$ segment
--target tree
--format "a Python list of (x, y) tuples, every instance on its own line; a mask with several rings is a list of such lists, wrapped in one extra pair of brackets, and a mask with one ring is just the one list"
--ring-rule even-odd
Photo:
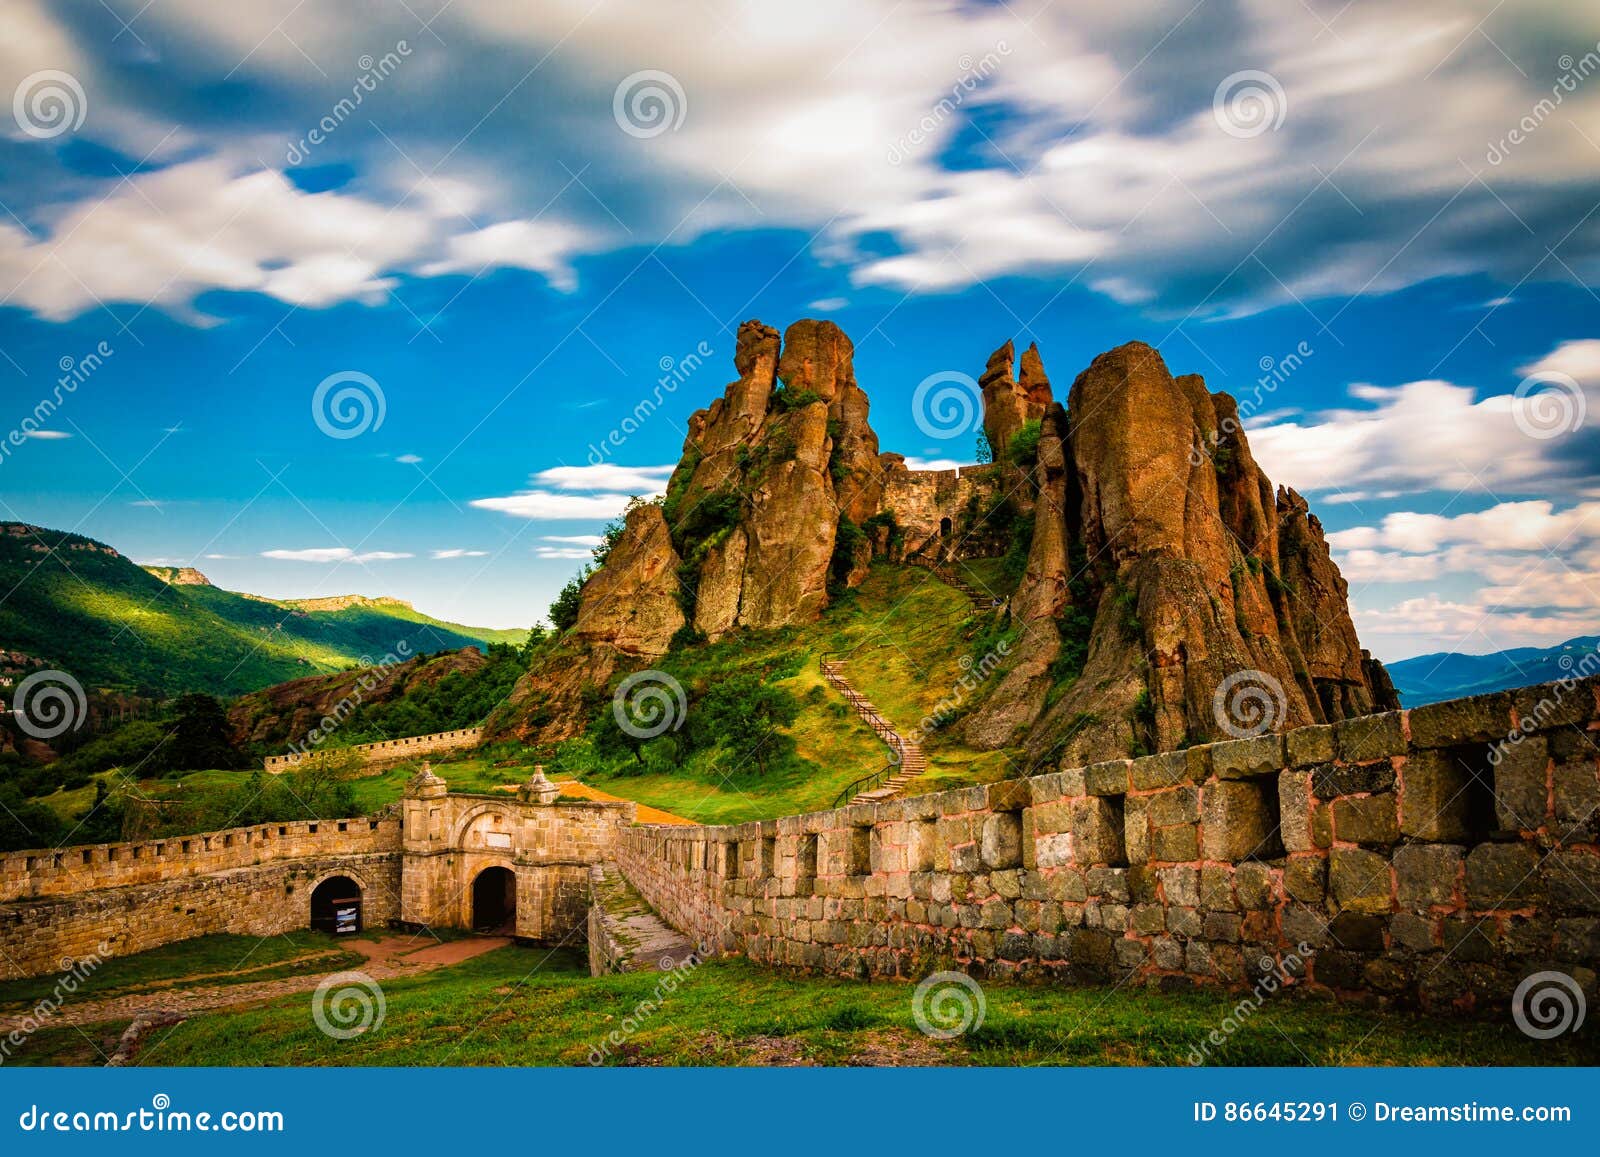
[(976, 461), (979, 465), (993, 462), (993, 452), (986, 431), (980, 428), (976, 436)]
[(239, 753), (232, 743), (227, 716), (220, 702), (212, 696), (201, 693), (191, 693), (179, 698), (176, 705), (178, 715), (170, 747), (171, 767), (184, 770), (221, 769), (236, 767), (241, 762)]
[(576, 623), (580, 606), (583, 585), (592, 572), (592, 568), (585, 566), (580, 573), (572, 577), (562, 589), (550, 607), (549, 614), (550, 621), (557, 632), (563, 632), (571, 628)]
[(777, 729), (793, 724), (800, 712), (800, 702), (787, 690), (766, 682), (757, 674), (743, 673), (726, 678), (709, 689), (689, 711), (690, 736), (699, 747), (719, 746), (729, 751), (743, 764), (753, 761), (764, 776), (773, 764), (786, 758), (794, 749), (794, 740)]

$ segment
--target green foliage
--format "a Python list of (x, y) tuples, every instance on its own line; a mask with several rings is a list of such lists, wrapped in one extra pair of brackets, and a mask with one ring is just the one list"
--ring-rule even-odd
[(1130, 709), (1130, 721), (1133, 732), (1133, 749), (1131, 754), (1136, 757), (1151, 754), (1155, 746), (1154, 739), (1156, 716), (1156, 707), (1150, 691), (1147, 687), (1140, 690)]
[(985, 430), (980, 428), (976, 434), (975, 461), (980, 465), (992, 463), (993, 459), (993, 453), (991, 445)]
[(17, 785), (10, 783), (0, 784), (0, 851), (11, 851), (56, 846), (66, 837), (67, 827), (52, 809), (40, 803), (25, 800)]
[(1256, 555), (1252, 553), (1245, 557), (1245, 563), (1252, 575), (1260, 575), (1262, 571), (1262, 566), (1261, 559)]
[(862, 524), (862, 530), (869, 534), (881, 528), (888, 528), (887, 545), (891, 552), (899, 550), (905, 543), (905, 532), (898, 524), (895, 514), (892, 510), (883, 510), (872, 515)]
[(586, 565), (580, 572), (569, 579), (550, 606), (548, 614), (551, 623), (557, 632), (565, 632), (576, 624), (581, 603), (582, 587), (592, 573), (592, 568)]
[(801, 704), (793, 694), (753, 673), (740, 673), (723, 680), (709, 688), (689, 710), (689, 735), (697, 748), (718, 747), (730, 753), (737, 764), (731, 771), (734, 775), (753, 763), (764, 776), (775, 763), (786, 762), (794, 757), (794, 740), (777, 729), (792, 725), (799, 716)]
[(779, 412), (788, 413), (822, 400), (821, 395), (816, 391), (808, 388), (797, 390), (781, 385), (772, 394), (773, 403)]
[[(1002, 565), (1002, 575), (1014, 587), (1025, 574), (1033, 540), (1035, 527), (1033, 514), (1019, 515), (1013, 513), (1009, 525), (1009, 539)], [(1011, 509), (1007, 503), (1005, 509)]]
[(1007, 448), (1008, 459), (1013, 464), (1020, 467), (1030, 467), (1037, 461), (1038, 447), (1042, 431), (1042, 422), (1037, 418), (1025, 423), (1011, 438)]
[(1271, 594), (1284, 596), (1292, 598), (1296, 596), (1297, 591), (1293, 583), (1284, 579), (1272, 570), (1266, 570), (1266, 583), (1268, 590)]
[(837, 524), (835, 542), (829, 565), (828, 587), (831, 593), (836, 594), (845, 588), (851, 571), (854, 565), (856, 548), (867, 538), (863, 530), (846, 515), (841, 515)]
[(399, 696), (382, 702), (362, 702), (347, 718), (339, 733), (340, 740), (352, 743), (434, 733), (474, 726), (482, 722), (507, 696), (526, 668), (521, 651), (507, 645), (491, 644), (484, 665), (473, 671), (452, 671), (437, 679), (414, 679)]
[(172, 735), (168, 756), (168, 766), (178, 770), (221, 769), (236, 767), (242, 763), (241, 753), (233, 746), (226, 714), (221, 703), (211, 695), (192, 693), (179, 698), (176, 704), (177, 719)]
[(678, 651), (703, 645), (707, 640), (707, 636), (699, 630), (690, 622), (686, 623), (676, 630), (669, 641), (668, 648), (669, 652)]
[(491, 641), (522, 643), (524, 633), (467, 627), (435, 620), (394, 599), (363, 599), (341, 604), (260, 599), (204, 585), (170, 585), (94, 539), (57, 531), (31, 529), (22, 533), (0, 533), (0, 589), (12, 592), (0, 605), (0, 636), (6, 648), (49, 658), (52, 666), (70, 672), (84, 687), (117, 689), (157, 700), (194, 690), (227, 697), (300, 676), (338, 671), (364, 655), (382, 655), (403, 642), (414, 650), (475, 645)]
[(1089, 577), (1086, 549), (1081, 543), (1074, 542), (1069, 546), (1068, 557), (1070, 602), (1057, 622), (1062, 647), (1049, 670), (1052, 685), (1052, 701), (1080, 675), (1087, 660), (1094, 625), (1093, 594)]

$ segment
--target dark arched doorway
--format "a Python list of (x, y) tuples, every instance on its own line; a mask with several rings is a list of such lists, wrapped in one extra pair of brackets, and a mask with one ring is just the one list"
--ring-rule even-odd
[(472, 899), (472, 926), (474, 931), (510, 934), (515, 929), (516, 880), (512, 871), (504, 867), (489, 867), (479, 874), (474, 881)]
[(947, 538), (951, 535), (952, 529), (952, 520), (948, 517), (943, 517), (940, 523), (940, 531), (941, 537)]
[(337, 934), (354, 934), (362, 929), (362, 894), (360, 885), (348, 876), (332, 876), (318, 884), (311, 894), (311, 927), (316, 930)]

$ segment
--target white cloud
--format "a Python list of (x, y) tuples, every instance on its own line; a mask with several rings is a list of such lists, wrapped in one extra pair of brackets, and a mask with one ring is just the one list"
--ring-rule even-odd
[(916, 471), (944, 471), (955, 470), (972, 465), (974, 463), (959, 462), (952, 459), (927, 459), (907, 455), (904, 461), (908, 469)]
[(1580, 635), (1594, 633), (1595, 623), (1592, 615), (1558, 614), (1537, 614), (1526, 612), (1498, 612), (1479, 603), (1454, 601), (1433, 594), (1406, 600), (1386, 610), (1356, 610), (1352, 616), (1361, 635), (1407, 635), (1444, 640), (1484, 639), (1489, 645), (1474, 648), (1481, 651), (1521, 645), (1546, 645)]
[[(1595, 239), (1568, 233), (1597, 183), (1590, 143), (1575, 129), (1600, 111), (1600, 86), (1579, 85), (1529, 138), (1492, 165), (1485, 153), (1550, 93), (1552, 53), (1587, 51), (1594, 37), (1575, 31), (1570, 0), (1414, 0), (1404, 5), (1350, 5), (1332, 12), (1261, 0), (1184, 11), (1158, 4), (916, 4), (885, 0), (820, 0), (781, 12), (719, 3), (692, 36), (674, 6), (594, 5), (587, 0), (455, 0), (429, 26), (462, 60), (428, 38), (371, 99), (404, 156), (356, 115), (320, 154), (374, 174), (362, 198), (424, 218), (432, 243), (385, 262), (366, 249), (345, 264), (338, 248), (292, 246), (273, 261), (239, 240), (213, 248), (202, 231), (184, 230), (181, 251), (202, 250), (217, 278), (299, 302), (381, 294), (392, 271), (472, 272), (485, 262), (526, 267), (568, 286), (573, 256), (615, 245), (678, 241), (743, 225), (819, 230), (822, 255), (851, 264), (858, 281), (927, 288), (960, 286), (1003, 274), (1091, 267), (1082, 282), (1125, 301), (1154, 299), (1214, 309), (1332, 293), (1381, 292), (1430, 277), (1488, 270), (1513, 283), (1560, 249), (1534, 276), (1593, 271)], [(309, 62), (346, 60), (417, 31), (410, 12), (266, 0), (243, 12), (205, 0), (164, 0), (139, 18), (170, 49), (168, 65), (200, 93), (234, 62), (277, 116), (247, 124), (268, 156), (324, 113), (325, 78)], [(130, 142), (157, 119), (180, 118), (200, 137), (242, 131), (199, 103), (184, 117), (179, 80), (142, 91), (119, 65), (99, 63), (111, 37), (77, 39), (38, 5), (22, 4), (18, 49), (0, 49), (7, 87), (40, 59), (76, 71), (93, 95), (87, 131)], [(612, 89), (640, 67), (670, 72), (688, 97), (682, 126), (642, 143), (612, 123)], [(1246, 140), (1226, 135), (1211, 114), (1217, 82), (1242, 67), (1270, 73), (1288, 101), (1281, 127)], [(166, 244), (148, 278), (131, 252), (115, 280), (152, 294), (179, 263)], [(71, 312), (82, 295), (43, 274), (35, 308)], [(969, 139), (976, 112), (983, 132), (956, 173), (941, 165), (949, 145)], [(543, 208), (568, 192), (580, 221), (554, 220)], [(553, 59), (535, 83), (520, 84), (529, 59)], [(203, 279), (187, 275), (170, 294), (184, 302)], [(866, 243), (879, 230), (893, 237), (896, 254)], [(474, 131), (492, 106), (497, 132)], [(292, 223), (274, 214), (279, 241)]]
[[(1345, 501), (1359, 501), (1374, 486), (1386, 487), (1377, 497), (1432, 491), (1483, 493), (1549, 493), (1553, 487), (1600, 477), (1600, 463), (1574, 454), (1575, 440), (1591, 436), (1593, 426), (1565, 427), (1553, 437), (1534, 437), (1525, 428), (1533, 401), (1520, 401), (1510, 392), (1479, 399), (1474, 389), (1431, 379), (1388, 388), (1360, 382), (1348, 387), (1351, 398), (1372, 404), (1370, 409), (1337, 409), (1298, 420), (1260, 426), (1249, 431), (1252, 451), (1272, 479), (1303, 491), (1347, 490)], [(1544, 357), (1518, 370), (1521, 374), (1560, 373), (1579, 382), (1591, 424), (1600, 421), (1600, 339), (1564, 342)]]
[(474, 499), (469, 503), (474, 507), (496, 511), (523, 518), (541, 520), (606, 520), (622, 514), (633, 495), (617, 493), (605, 493), (590, 495), (568, 494), (531, 490), (508, 496)]
[(534, 548), (536, 556), (543, 559), (566, 560), (590, 559), (593, 555), (590, 550), (575, 548), (541, 547)]
[(433, 550), (431, 554), (432, 559), (439, 560), (472, 557), (483, 557), (487, 555), (486, 551), (455, 548)]
[(561, 490), (613, 491), (618, 492), (626, 491), (648, 496), (662, 492), (674, 469), (674, 465), (646, 466), (627, 466), (611, 464), (580, 466), (560, 466), (538, 471), (532, 479), (535, 485), (556, 487)]
[(207, 553), (204, 557), (209, 560), (234, 560), (240, 556), (218, 553)]
[(71, 433), (62, 431), (43, 429), (23, 430), (23, 437), (39, 440), (65, 440), (74, 437)]
[(420, 456), (413, 454), (405, 454), (396, 457), (395, 461), (402, 464), (416, 464), (424, 461)]
[(1399, 511), (1386, 516), (1379, 527), (1355, 527), (1327, 535), (1330, 545), (1343, 549), (1386, 548), (1413, 553), (1427, 553), (1451, 544), (1470, 544), (1484, 551), (1553, 551), (1600, 536), (1600, 502), (1580, 503), (1559, 512), (1551, 501), (1534, 500), (1500, 503), (1485, 510), (1453, 516)]
[(518, 267), (541, 273), (557, 289), (569, 291), (576, 287), (576, 277), (570, 263), (571, 257), (594, 246), (596, 238), (577, 226), (557, 220), (517, 220), (498, 223), (472, 233), (460, 234), (450, 239), (446, 258), (422, 266), (420, 272), (425, 276), (459, 273), (475, 274), (492, 267)]
[[(443, 272), (463, 253), (480, 256), (472, 271), (486, 264), (518, 265), (544, 272), (552, 281), (570, 278), (548, 262), (535, 262), (526, 245), (513, 246), (498, 258), (484, 241), (451, 236), (461, 221), (417, 204), (387, 205), (371, 197), (334, 191), (307, 194), (275, 170), (250, 170), (225, 158), (211, 157), (139, 174), (51, 215), (49, 233), (38, 240), (8, 222), (0, 227), (0, 280), (13, 287), (8, 299), (50, 318), (65, 319), (104, 302), (130, 301), (163, 305), (182, 315), (196, 295), (211, 289), (260, 292), (289, 304), (317, 308), (348, 300), (378, 302), (397, 283), (391, 273), (408, 270)], [(551, 221), (544, 228), (571, 238), (577, 229)], [(480, 238), (498, 227), (492, 226), (468, 236)]]
[(544, 541), (556, 543), (589, 547), (598, 546), (604, 541), (602, 537), (597, 535), (574, 535), (570, 536), (552, 535), (543, 536)]
[(347, 547), (328, 548), (288, 549), (274, 549), (261, 552), (261, 557), (275, 560), (318, 563), (339, 562), (365, 563), (375, 561), (388, 561), (415, 557), (409, 552), (374, 551), (359, 553)]

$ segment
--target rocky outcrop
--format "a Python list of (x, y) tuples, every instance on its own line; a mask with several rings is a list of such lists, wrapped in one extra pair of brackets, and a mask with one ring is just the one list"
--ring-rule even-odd
[(410, 690), (434, 684), (453, 673), (473, 673), (488, 661), (475, 646), (451, 652), (409, 659), (403, 662), (293, 680), (240, 696), (227, 711), (232, 741), (238, 746), (255, 745), (283, 746), (293, 742), (303, 742), (306, 735), (329, 719), (342, 720), (358, 706), (383, 703), (399, 698)]
[(783, 333), (754, 320), (740, 325), (734, 361), (739, 378), (689, 420), (683, 455), (662, 501), (631, 510), (620, 539), (583, 589), (577, 624), (559, 651), (518, 686), (517, 701), (528, 705), (515, 732), (545, 741), (576, 733), (586, 690), (666, 653), (677, 642), (810, 622), (840, 589), (861, 581), (872, 558), (932, 563), (1026, 548), (1025, 573), (1002, 613), (1009, 643), (996, 677), (961, 726), (967, 743), (987, 749), (1025, 744), (1033, 762), (1084, 762), (1176, 747), (1254, 729), (1259, 720), (1230, 718), (1226, 693), (1243, 678), (1254, 682), (1273, 728), (1322, 722), (1395, 705), (1381, 666), (1361, 651), (1322, 529), (1297, 493), (1275, 490), (1253, 459), (1232, 398), (1209, 392), (1199, 375), (1172, 376), (1156, 350), (1137, 341), (1102, 354), (1073, 382), (1065, 409), (1055, 398), (1038, 349), (1031, 344), (1018, 359), (1010, 341), (992, 354), (980, 381), (994, 466), (943, 472), (910, 471), (899, 454), (880, 453), (848, 338), (831, 322), (803, 319)]
[(637, 505), (627, 513), (623, 532), (602, 565), (586, 582), (573, 635), (578, 642), (605, 644), (626, 655), (652, 657), (665, 653), (671, 638), (686, 622), (678, 597), (679, 585), (677, 570), (681, 561), (674, 549), (661, 507), (649, 503)]
[(186, 566), (182, 567), (150, 565), (145, 565), (142, 569), (171, 586), (213, 586), (210, 580), (196, 568)]
[(1275, 503), (1271, 485), (1252, 458), (1231, 397), (1209, 394), (1199, 376), (1172, 377), (1155, 349), (1132, 342), (1100, 356), (1074, 381), (1068, 406), (1086, 579), (1095, 607), (1084, 669), (1034, 727), (1027, 744), (1032, 758), (1085, 763), (1255, 731), (1305, 725), (1393, 706), (1369, 676), (1345, 603), (1345, 592), (1318, 528), (1287, 495)]

